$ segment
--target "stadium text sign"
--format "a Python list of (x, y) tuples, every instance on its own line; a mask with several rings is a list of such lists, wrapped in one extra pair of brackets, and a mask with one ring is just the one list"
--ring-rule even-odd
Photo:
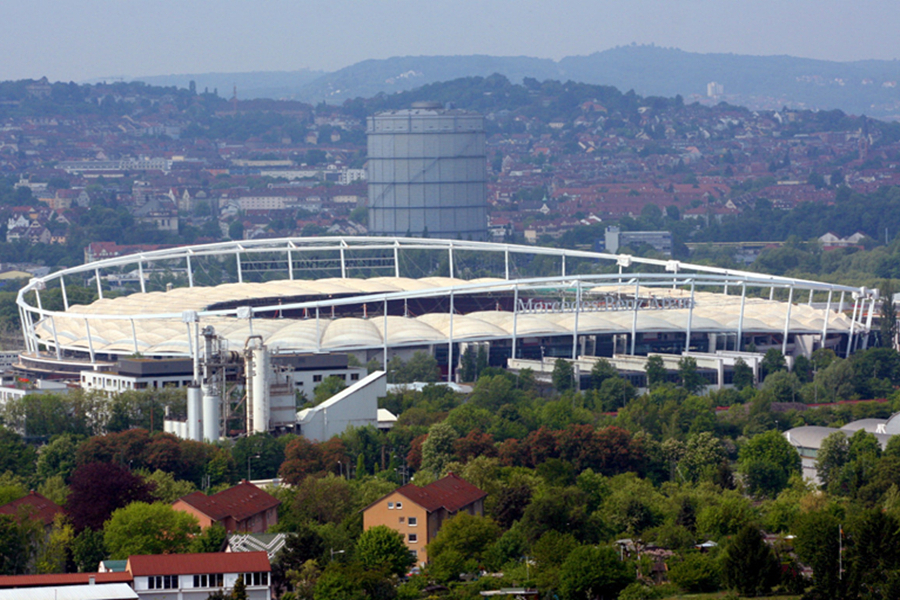
[(584, 300), (580, 302), (564, 300), (553, 301), (530, 298), (526, 300), (520, 298), (516, 308), (518, 313), (535, 313), (588, 312), (617, 311), (653, 310), (689, 309), (692, 305), (691, 298), (651, 297), (626, 298), (613, 295), (607, 295), (599, 299), (593, 300)]

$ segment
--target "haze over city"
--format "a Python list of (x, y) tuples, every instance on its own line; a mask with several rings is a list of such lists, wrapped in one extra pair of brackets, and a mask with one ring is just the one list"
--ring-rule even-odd
[(233, 0), (182, 2), (163, 0), (155, 2), (96, 0), (89, 3), (42, 0), (8, 0), (4, 5), (5, 18), (0, 25), (0, 51), (6, 58), (0, 68), (0, 79), (47, 78), (64, 81), (116, 76), (131, 77), (183, 73), (313, 69), (331, 71), (366, 59), (405, 55), (523, 55), (557, 59), (569, 55), (582, 55), (633, 43), (677, 47), (687, 51), (768, 55), (780, 54), (829, 60), (896, 59), (900, 53), (896, 36), (900, 19), (895, 3), (884, 0), (845, 1), (799, 0), (787, 3), (776, 1), (690, 0), (681, 2), (569, 0), (561, 4), (533, 0), (478, 2), (471, 0), (440, 0), (424, 4), (404, 1), (315, 0), (301, 3), (279, 0), (251, 3)]

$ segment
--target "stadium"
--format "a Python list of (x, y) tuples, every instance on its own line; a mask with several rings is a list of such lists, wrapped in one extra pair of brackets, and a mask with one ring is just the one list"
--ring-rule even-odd
[[(32, 279), (18, 294), (17, 303), (26, 345), (19, 367), (33, 374), (75, 375), (82, 370), (102, 370), (124, 357), (202, 359), (201, 331), (214, 330), (224, 348), (244, 348), (251, 337), (258, 339), (273, 353), (352, 354), (363, 362), (375, 360), (383, 364), (422, 349), (435, 357), (448, 380), (452, 379), (461, 353), (471, 343), (486, 347), (491, 365), (506, 366), (509, 359), (537, 360), (602, 356), (763, 351), (774, 346), (790, 357), (827, 346), (842, 356), (867, 344), (879, 291), (680, 262), (585, 251), (480, 242), (396, 237), (325, 237), (251, 240), (179, 247), (106, 259)], [(65, 285), (93, 286), (100, 298), (83, 306), (71, 301)], [(41, 298), (57, 287), (63, 301), (59, 311), (45, 308)]]

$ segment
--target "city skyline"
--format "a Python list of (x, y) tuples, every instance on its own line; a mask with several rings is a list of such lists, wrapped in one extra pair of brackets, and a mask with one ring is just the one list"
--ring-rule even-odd
[(859, 2), (798, 0), (789, 4), (768, 0), (750, 3), (727, 0), (689, 0), (675, 4), (653, 0), (613, 1), (569, 0), (561, 5), (532, 0), (479, 3), (469, 0), (440, 0), (423, 7), (406, 1), (381, 2), (341, 0), (294, 3), (283, 0), (271, 0), (250, 6), (238, 0), (179, 2), (164, 0), (152, 3), (126, 0), (94, 0), (90, 5), (39, 0), (10, 0), (5, 7), (6, 18), (0, 26), (0, 49), (7, 58), (0, 68), (0, 79), (41, 78), (81, 81), (105, 77), (138, 77), (170, 74), (314, 69), (332, 71), (366, 59), (408, 55), (521, 55), (557, 59), (571, 55), (584, 55), (631, 43), (676, 47), (689, 52), (769, 55), (778, 54), (837, 61), (900, 58), (895, 32), (900, 24), (900, 12), (885, 0)]

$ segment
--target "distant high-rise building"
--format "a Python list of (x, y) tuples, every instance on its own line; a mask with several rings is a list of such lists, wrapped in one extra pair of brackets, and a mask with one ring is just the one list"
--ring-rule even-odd
[(486, 159), (484, 117), (475, 113), (453, 109), (444, 109), (440, 103), (420, 102), (407, 109), (380, 113), (368, 119), (368, 206), (369, 232), (377, 235), (418, 236), (426, 234), (431, 237), (483, 240), (487, 238)]
[(724, 85), (716, 82), (709, 82), (707, 85), (707, 97), (714, 98), (720, 96), (724, 94)]

